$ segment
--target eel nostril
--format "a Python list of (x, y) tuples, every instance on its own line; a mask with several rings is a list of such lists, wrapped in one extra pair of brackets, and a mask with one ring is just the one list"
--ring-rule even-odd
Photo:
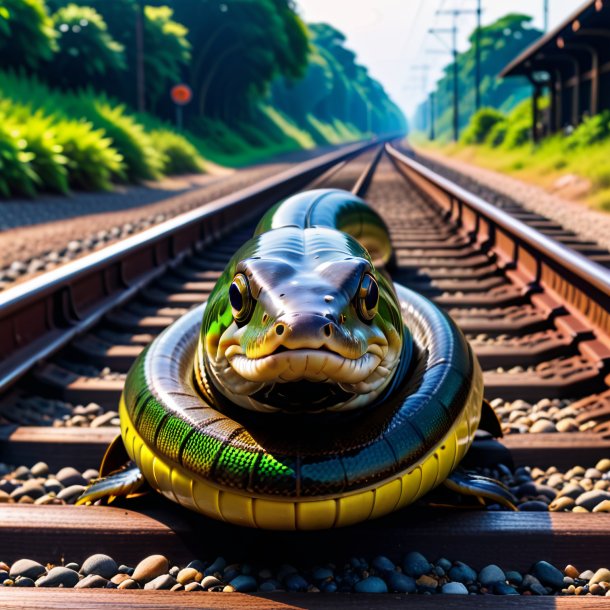
[(323, 329), (324, 333), (326, 337), (330, 337), (332, 333), (332, 325), (330, 324), (326, 324)]
[(278, 324), (275, 329), (277, 335), (280, 336), (284, 333), (285, 328), (283, 324)]

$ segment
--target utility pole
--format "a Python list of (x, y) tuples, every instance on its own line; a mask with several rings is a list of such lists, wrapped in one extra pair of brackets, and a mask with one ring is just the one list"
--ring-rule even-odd
[(544, 30), (545, 34), (548, 30), (549, 24), (549, 0), (543, 0), (543, 4), (544, 24)]
[(482, 8), (482, 0), (477, 0), (477, 7), (476, 11), (477, 19), (477, 28), (475, 38), (476, 49), (475, 50), (475, 78), (476, 82), (475, 95), (475, 111), (479, 111), (481, 104), (481, 90), (480, 92), (481, 84), (481, 30)]
[[(427, 93), (428, 77), (428, 73), (430, 66), (426, 64), (420, 64), (411, 66), (411, 70), (416, 71), (420, 71), (423, 73), (422, 76), (421, 87), (425, 96)], [(427, 113), (424, 107), (422, 115), (422, 131), (425, 131), (427, 128)]]
[(138, 0), (136, 7), (135, 40), (136, 38), (136, 76), (137, 98), (137, 107), (139, 112), (144, 112), (146, 104), (145, 101), (145, 84), (144, 61), (144, 21), (145, 17), (143, 0)]
[(429, 140), (434, 142), (435, 136), (435, 94), (432, 90), (429, 97), (430, 115), (430, 123)]
[[(457, 17), (460, 11), (450, 11), (453, 15), (453, 26), (450, 28), (432, 28), (428, 31), (435, 35), (442, 44), (451, 51), (453, 59), (453, 140), (457, 142), (459, 138), (459, 103), (458, 66), (457, 59), (458, 55), (457, 46)], [(450, 49), (438, 34), (447, 33), (451, 34), (452, 40), (452, 44)]]

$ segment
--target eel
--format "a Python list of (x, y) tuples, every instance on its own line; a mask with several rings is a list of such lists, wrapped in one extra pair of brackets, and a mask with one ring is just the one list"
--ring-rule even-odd
[(134, 494), (144, 481), (171, 500), (214, 519), (256, 528), (302, 530), (342, 527), (385, 515), (411, 504), (444, 482), (452, 489), (514, 507), (511, 493), (497, 482), (457, 469), (472, 442), (483, 413), (497, 433), (502, 434), (492, 409), (483, 399), (483, 375), (471, 348), (451, 318), (426, 298), (392, 281), (387, 269), (395, 263), (389, 232), (382, 218), (359, 197), (336, 188), (302, 192), (277, 204), (264, 215), (251, 238), (232, 257), (207, 300), (171, 325), (140, 355), (129, 372), (119, 406), (122, 442), (131, 465), (95, 482), (78, 501), (85, 504), (104, 497)]

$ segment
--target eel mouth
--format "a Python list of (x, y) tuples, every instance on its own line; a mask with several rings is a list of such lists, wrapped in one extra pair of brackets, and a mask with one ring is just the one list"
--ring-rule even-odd
[(328, 409), (347, 402), (354, 397), (354, 392), (348, 392), (338, 385), (324, 384), (306, 381), (288, 383), (278, 383), (265, 387), (252, 395), (252, 398), (273, 408), (289, 413), (317, 412)]
[(387, 350), (378, 345), (370, 345), (365, 353), (358, 358), (350, 359), (330, 350), (312, 349), (276, 349), (272, 354), (257, 358), (249, 358), (236, 346), (230, 346), (225, 355), (230, 366), (240, 377), (251, 382), (268, 383), (284, 383), (301, 381), (318, 382), (329, 382), (337, 384), (357, 384), (366, 380), (373, 374), (385, 357)]

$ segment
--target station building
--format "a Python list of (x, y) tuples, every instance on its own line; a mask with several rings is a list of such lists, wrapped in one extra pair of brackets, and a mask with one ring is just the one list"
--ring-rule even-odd
[[(533, 85), (532, 105), (533, 137), (535, 141), (544, 135), (570, 129), (578, 125), (584, 117), (594, 115), (605, 109), (610, 109), (610, 0), (591, 0), (572, 14), (556, 28), (546, 34), (525, 50), (499, 73), (501, 77), (526, 76)], [(549, 93), (550, 105), (546, 111), (540, 112), (540, 96)]]

